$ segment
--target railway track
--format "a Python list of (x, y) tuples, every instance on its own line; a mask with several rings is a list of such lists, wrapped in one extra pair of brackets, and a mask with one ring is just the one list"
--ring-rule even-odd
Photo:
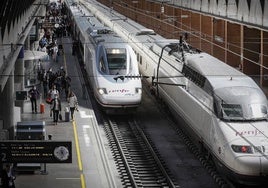
[(175, 181), (171, 178), (166, 167), (161, 163), (163, 163), (156, 153), (142, 130), (134, 120), (130, 121), (126, 119), (122, 120), (122, 116), (120, 119), (114, 118), (104, 121), (104, 127), (107, 137), (109, 140), (111, 149), (124, 187), (168, 187), (172, 188), (179, 187)]

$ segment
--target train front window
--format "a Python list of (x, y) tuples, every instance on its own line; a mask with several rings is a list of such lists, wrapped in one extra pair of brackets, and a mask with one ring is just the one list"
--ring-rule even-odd
[(250, 117), (251, 115), (250, 119), (266, 119), (267, 117), (267, 107), (265, 105), (259, 104), (251, 104), (249, 105), (250, 113)]
[(236, 104), (221, 104), (222, 110), (223, 119), (228, 120), (242, 120), (243, 118), (243, 114), (242, 107), (240, 105)]
[(111, 75), (126, 74), (127, 62), (127, 60), (126, 49), (120, 48), (114, 49), (116, 48), (108, 48), (107, 50), (106, 48), (107, 58), (107, 59), (109, 71)]

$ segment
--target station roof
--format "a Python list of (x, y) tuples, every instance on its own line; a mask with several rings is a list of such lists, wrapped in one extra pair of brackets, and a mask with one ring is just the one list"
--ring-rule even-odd
[(34, 2), (36, 0), (1, 0), (0, 13), (0, 25), (2, 37), (4, 36), (4, 33), (7, 26), (8, 31), (9, 31), (11, 26)]

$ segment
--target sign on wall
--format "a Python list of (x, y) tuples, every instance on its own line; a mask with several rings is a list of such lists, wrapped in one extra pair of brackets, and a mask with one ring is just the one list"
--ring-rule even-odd
[(1, 159), (3, 163), (72, 163), (72, 141), (35, 141), (23, 140), (19, 141), (0, 141), (0, 147)]

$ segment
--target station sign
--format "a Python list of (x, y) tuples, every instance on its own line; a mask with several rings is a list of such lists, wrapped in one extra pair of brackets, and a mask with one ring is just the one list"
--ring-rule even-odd
[(27, 91), (16, 91), (16, 100), (27, 100)]
[(17, 140), (13, 141), (1, 141), (0, 144), (1, 162), (6, 163), (72, 163), (72, 141), (46, 141), (42, 140), (38, 141), (34, 140), (33, 141), (29, 140)]

